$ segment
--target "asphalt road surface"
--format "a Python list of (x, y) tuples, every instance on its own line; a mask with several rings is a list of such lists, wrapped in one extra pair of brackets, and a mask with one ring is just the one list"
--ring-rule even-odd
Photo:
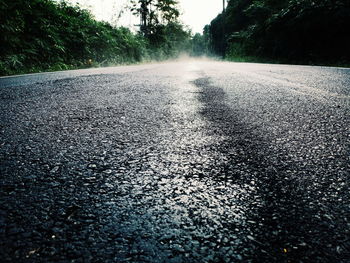
[(0, 79), (0, 163), (1, 184), (0, 201), (0, 253), (2, 262), (161, 262), (168, 263), (257, 262), (350, 262), (350, 131), (350, 69), (301, 66), (233, 63), (197, 60), (179, 62), (29, 75)]

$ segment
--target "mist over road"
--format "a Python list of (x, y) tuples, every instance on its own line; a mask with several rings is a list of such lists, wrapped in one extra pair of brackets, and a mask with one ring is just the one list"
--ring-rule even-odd
[(0, 253), (3, 262), (214, 262), (350, 262), (350, 195), (349, 191), (350, 151), (349, 115), (350, 87), (350, 69), (302, 66), (232, 63), (201, 60), (191, 60), (156, 64), (38, 74), (0, 79), (0, 177)]

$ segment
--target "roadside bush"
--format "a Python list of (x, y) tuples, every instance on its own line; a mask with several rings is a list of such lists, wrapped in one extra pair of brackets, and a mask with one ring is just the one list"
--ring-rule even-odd
[(211, 22), (209, 30), (212, 50), (217, 53), (225, 56), (230, 59), (236, 60), (245, 56), (254, 57), (259, 61), (263, 58), (288, 63), (349, 65), (350, 61), (350, 12), (350, 0), (230, 0), (225, 12), (219, 15)]
[(71, 6), (64, 2), (56, 3), (49, 0), (0, 0), (0, 74), (5, 75), (23, 72), (32, 72), (50, 69), (50, 70), (88, 67), (91, 66), (139, 62), (147, 55), (146, 42), (141, 36), (134, 34), (127, 28), (116, 28), (107, 23), (95, 21), (88, 11)]

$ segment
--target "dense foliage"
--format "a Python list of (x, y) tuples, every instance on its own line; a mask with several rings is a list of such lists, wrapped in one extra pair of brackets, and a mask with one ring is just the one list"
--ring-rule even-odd
[(34, 71), (42, 69), (66, 69), (72, 67), (79, 67), (102, 62), (118, 62), (139, 61), (142, 57), (145, 44), (143, 39), (133, 34), (126, 28), (115, 28), (106, 23), (94, 21), (90, 13), (77, 7), (70, 6), (63, 2), (58, 4), (48, 0), (16, 0), (10, 1), (0, 0), (0, 68), (1, 74), (6, 74), (24, 71)]
[[(145, 35), (130, 32), (130, 30), (122, 27), (116, 28), (107, 23), (96, 21), (89, 12), (78, 7), (74, 7), (62, 2), (57, 3), (50, 0), (0, 0), (0, 75), (4, 75), (25, 72), (34, 72), (44, 70), (58, 70), (93, 66), (136, 62), (149, 59), (163, 59), (171, 57), (191, 47), (191, 35), (183, 26), (174, 19), (163, 4), (160, 10), (164, 16), (159, 16), (159, 20), (153, 28), (152, 34)], [(161, 23), (163, 19), (167, 19), (167, 23)]]
[(212, 49), (217, 53), (230, 58), (246, 58), (250, 56), (257, 58), (264, 58), (293, 63), (324, 63), (349, 64), (350, 58), (350, 0), (344, 0), (230, 0), (227, 7), (226, 11), (216, 17), (210, 24), (210, 40)]

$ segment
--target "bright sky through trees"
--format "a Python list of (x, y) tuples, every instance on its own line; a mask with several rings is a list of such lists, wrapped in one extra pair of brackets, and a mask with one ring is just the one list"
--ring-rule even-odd
[[(182, 13), (181, 20), (192, 29), (193, 32), (197, 32), (201, 33), (205, 25), (210, 23), (211, 20), (216, 17), (218, 13), (222, 12), (222, 0), (179, 0), (180, 6)], [(111, 22), (114, 21), (117, 16), (120, 12), (131, 0), (68, 0), (68, 2), (74, 3), (78, 3), (84, 8), (89, 8), (98, 20), (103, 20)], [(118, 19), (118, 25), (128, 26), (129, 27), (134, 25), (138, 23), (138, 19), (134, 17), (128, 12), (124, 12), (122, 16)]]

